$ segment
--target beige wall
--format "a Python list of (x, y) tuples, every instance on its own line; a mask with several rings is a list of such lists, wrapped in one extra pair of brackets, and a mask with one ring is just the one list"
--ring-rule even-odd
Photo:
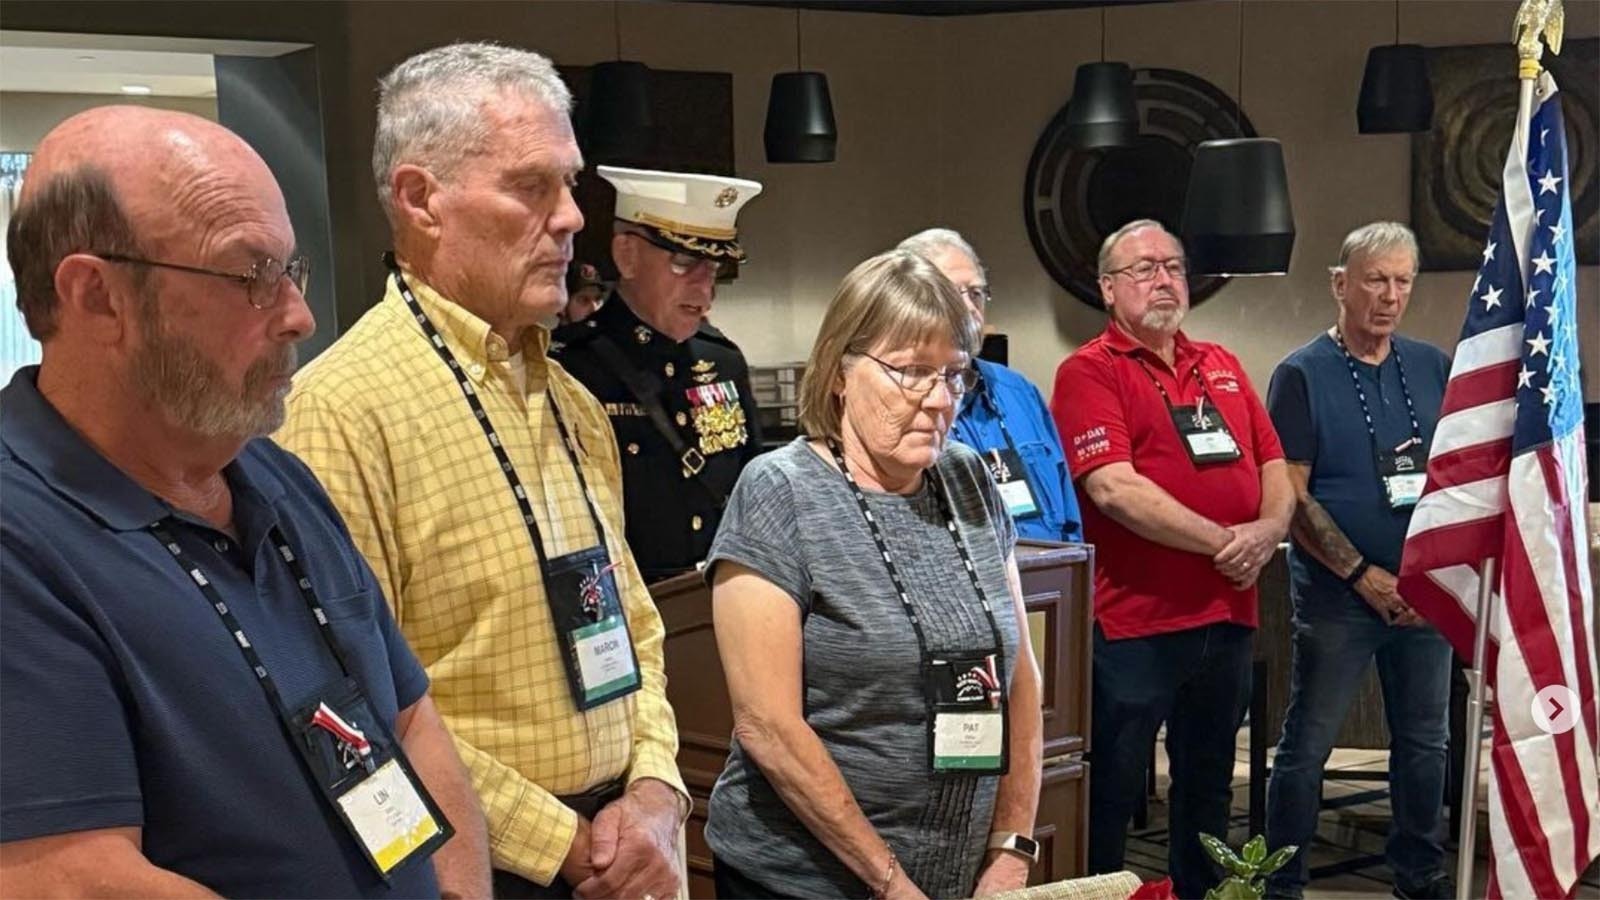
[[(991, 320), (1012, 336), (1013, 363), (1047, 392), (1057, 362), (1103, 326), (1103, 317), (1056, 286), (1033, 256), (1022, 219), (1023, 169), (1036, 138), (1069, 94), (1075, 66), (1099, 57), (1100, 11), (1082, 10), (951, 18), (922, 18), (836, 12), (804, 12), (805, 63), (828, 72), (841, 133), (839, 162), (816, 166), (771, 166), (763, 160), (761, 133), (770, 76), (793, 67), (793, 12), (712, 4), (624, 2), (621, 9), (624, 55), (655, 67), (732, 72), (738, 174), (764, 181), (767, 190), (741, 217), (753, 263), (721, 296), (713, 319), (758, 363), (804, 358), (823, 307), (848, 267), (919, 227), (943, 223), (963, 230), (985, 254), (998, 298)], [(1378, 217), (1407, 219), (1409, 207), (1409, 137), (1356, 135), (1353, 108), (1366, 50), (1392, 39), (1394, 5), (1362, 0), (1249, 0), (1246, 25), (1245, 108), (1261, 133), (1285, 144), (1299, 234), (1290, 276), (1239, 280), (1196, 310), (1187, 328), (1197, 337), (1225, 342), (1239, 354), (1262, 390), (1275, 362), (1330, 321), (1324, 268), (1348, 228)], [(74, 4), (8, 0), (0, 10), (4, 27), (303, 40), (318, 44), (338, 254), (341, 321), (348, 323), (373, 300), (382, 278), (376, 256), (387, 244), (366, 164), (373, 124), (372, 89), (378, 75), (411, 52), (451, 39), (491, 38), (544, 51), (561, 63), (586, 64), (612, 58), (611, 3), (573, 0), (520, 3), (313, 3), (286, 19), (277, 4), (216, 4), (201, 23), (187, 4)], [(1134, 66), (1180, 67), (1234, 91), (1237, 6), (1230, 0), (1110, 8), (1108, 52)], [(1434, 46), (1505, 41), (1516, 0), (1403, 0), (1404, 39)], [(1415, 294), (1407, 332), (1450, 347), (1459, 329), (1472, 273), (1425, 273)], [(1583, 347), (1600, 345), (1600, 277), (1589, 267), (1579, 277)], [(1567, 0), (1567, 35), (1573, 38), (1600, 36), (1600, 1)], [(1600, 364), (1591, 358), (1586, 376), (1588, 396), (1600, 395)]]
[(109, 104), (131, 103), (154, 108), (178, 110), (216, 120), (216, 98), (130, 97), (110, 95), (0, 91), (0, 151), (17, 152), (33, 152), (43, 135), (65, 118), (88, 109)]

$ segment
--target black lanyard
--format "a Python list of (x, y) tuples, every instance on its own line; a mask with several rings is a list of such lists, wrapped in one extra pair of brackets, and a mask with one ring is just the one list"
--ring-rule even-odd
[[(1203, 418), (1205, 401), (1211, 400), (1209, 393), (1201, 376), (1199, 363), (1197, 360), (1192, 367), (1192, 374), (1197, 383), (1200, 395), (1200, 402), (1197, 406), (1194, 414), (1197, 424)], [(1157, 389), (1170, 413), (1176, 411), (1169, 395), (1154, 373), (1143, 359), (1136, 356), (1135, 359)], [(1212, 405), (1215, 409), (1216, 405), (1213, 400)], [(1220, 408), (1217, 414), (1221, 417)]]
[[(189, 561), (163, 519), (152, 524), (147, 528), (164, 546), (197, 586), (231, 633), (245, 660), (255, 674), (269, 701), (282, 718), (287, 719), (290, 713), (272, 677), (228, 605), (199, 566)], [(277, 553), (284, 561), (297, 584), (301, 596), (318, 625), (319, 631), (345, 676), (353, 678), (353, 672), (317, 598), (308, 575), (278, 527), (274, 524), (268, 534)]]
[[(979, 388), (975, 393), (979, 400), (994, 417), (1000, 429), (1008, 449), (1020, 459), (1020, 455), (1015, 444), (998, 403), (996, 403), (990, 393), (990, 385), (988, 381), (975, 366), (974, 370), (979, 372), (980, 382)], [(976, 448), (981, 451), (986, 448)]]
[[(1373, 451), (1375, 455), (1381, 453), (1374, 424), (1355, 361), (1342, 338), (1342, 333), (1335, 327), (1334, 338), (1344, 357), (1359, 401)], [(1405, 401), (1412, 430), (1412, 441), (1419, 444), (1422, 439), (1421, 429), (1416, 415), (1412, 398), (1409, 392), (1402, 359), (1397, 343), (1391, 342), (1390, 350), (1395, 360), (1402, 392)], [(1381, 385), (1381, 362), (1376, 373)]]
[[(548, 569), (548, 558), (528, 495), (500, 438), (470, 381), (466, 376), (444, 339), (431, 322), (407, 284), (392, 254), (385, 254), (385, 262), (392, 270), (400, 295), (437, 354), (453, 374), (463, 395), (475, 418), (480, 425), (511, 490), (522, 516), (542, 571)], [(602, 524), (592, 501), (582, 469), (555, 399), (547, 387), (545, 392), (546, 400), (579, 483), (586, 507), (594, 524), (597, 543), (603, 545), (605, 540)]]
[[(926, 658), (928, 651), (926, 639), (918, 616), (887, 546), (876, 519), (869, 508), (864, 494), (852, 475), (837, 443), (829, 438), (827, 444), (839, 469), (848, 485), (866, 522), (905, 613), (910, 621), (918, 641), (921, 656)], [(937, 470), (933, 469), (924, 474), (929, 480), (947, 529), (954, 542), (969, 578), (987, 618), (995, 644), (999, 676), (1004, 678), (1005, 666), (1004, 644), (990, 602), (979, 580), (944, 491), (944, 484)]]

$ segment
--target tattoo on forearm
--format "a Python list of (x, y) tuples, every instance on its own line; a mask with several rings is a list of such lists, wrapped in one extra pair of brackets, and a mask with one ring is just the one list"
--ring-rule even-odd
[(1324, 507), (1309, 495), (1301, 494), (1291, 522), (1291, 534), (1302, 547), (1336, 574), (1342, 576), (1354, 569), (1363, 556), (1349, 541)]

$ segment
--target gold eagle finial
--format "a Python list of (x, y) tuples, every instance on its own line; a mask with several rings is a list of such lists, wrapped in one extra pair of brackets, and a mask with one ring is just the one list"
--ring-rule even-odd
[(1513, 22), (1513, 40), (1525, 70), (1530, 70), (1536, 75), (1544, 47), (1540, 40), (1541, 36), (1553, 54), (1560, 54), (1564, 25), (1564, 13), (1561, 0), (1523, 0)]

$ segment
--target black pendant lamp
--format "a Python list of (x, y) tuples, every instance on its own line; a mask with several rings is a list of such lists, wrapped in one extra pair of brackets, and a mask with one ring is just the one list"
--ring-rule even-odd
[(655, 127), (651, 97), (649, 68), (642, 63), (622, 60), (619, 3), (613, 1), (617, 60), (597, 64), (591, 68), (587, 145), (588, 155), (596, 162), (637, 159), (648, 156), (654, 148)]
[[(1293, 216), (1281, 143), (1271, 138), (1241, 138), (1202, 142), (1196, 150), (1186, 196), (1181, 230), (1193, 275), (1275, 275), (1287, 273), (1295, 235)], [(1243, 39), (1243, 0), (1240, 0), (1238, 107), (1242, 111)]]
[(1072, 97), (1067, 109), (1065, 126), (1068, 142), (1078, 149), (1099, 149), (1133, 146), (1137, 141), (1140, 123), (1136, 101), (1132, 70), (1124, 63), (1106, 61), (1106, 8), (1101, 6), (1101, 47), (1100, 62), (1082, 64), (1076, 70)]
[(1433, 98), (1425, 51), (1421, 45), (1399, 43), (1399, 0), (1395, 1), (1395, 44), (1371, 48), (1367, 58), (1357, 106), (1358, 132), (1364, 134), (1427, 132), (1432, 126)]
[(800, 9), (796, 7), (796, 71), (775, 74), (772, 80), (764, 132), (764, 141), (767, 160), (771, 163), (824, 163), (836, 160), (837, 132), (826, 74), (819, 71), (804, 71), (801, 60)]

